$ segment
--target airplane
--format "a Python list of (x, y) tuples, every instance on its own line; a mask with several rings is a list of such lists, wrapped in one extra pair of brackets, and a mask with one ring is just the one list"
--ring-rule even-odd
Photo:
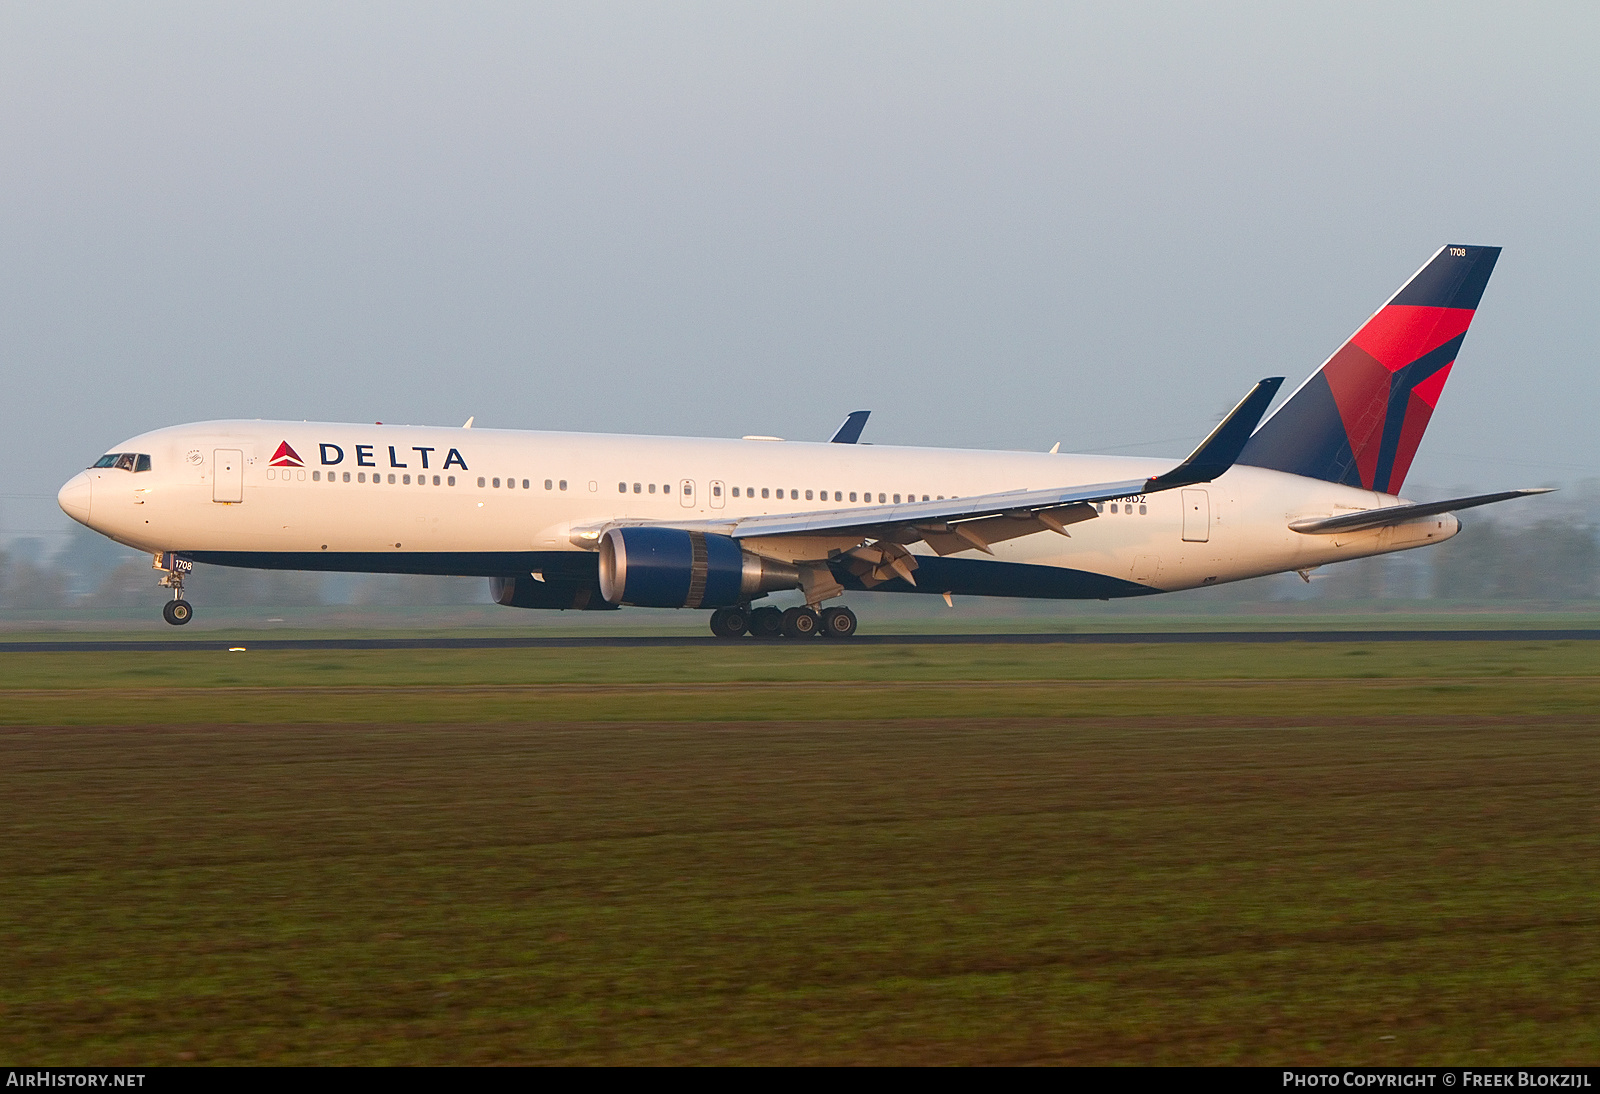
[[(828, 443), (789, 442), (778, 438), (702, 439), (471, 428), (231, 420), (159, 428), (120, 443), (60, 488), (58, 503), (75, 521), (150, 556), (171, 596), (162, 613), (175, 626), (193, 618), (183, 586), (195, 563), (272, 569), (483, 576), (501, 606), (608, 611), (624, 606), (706, 609), (716, 637), (851, 637), (859, 624), (851, 608), (824, 604), (857, 590), (1056, 599), (1125, 598), (1202, 587), (1323, 565), (1445, 542), (1460, 530), (1459, 510), (1546, 491), (1521, 489), (1427, 503), (1404, 500), (1402, 486), (1499, 254), (1498, 247), (1448, 245), (1439, 250), (1263, 423), (1283, 378), (1264, 378), (1184, 460), (859, 444), (867, 412), (854, 412)], [(781, 611), (758, 600), (797, 589), (804, 603)]]

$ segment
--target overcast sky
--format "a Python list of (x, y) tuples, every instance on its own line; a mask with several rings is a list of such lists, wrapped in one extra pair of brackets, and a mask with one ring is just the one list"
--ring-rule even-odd
[(872, 408), (867, 440), (892, 443), (1181, 455), (1261, 375), (1286, 374), (1295, 386), (1441, 244), (1494, 244), (1506, 248), (1408, 483), (1503, 488), (1600, 475), (1600, 307), (1600, 4), (1560, 4), (689, 4), (0, 4), (0, 454), (7, 471), (0, 530), (70, 529), (53, 502), (58, 484), (123, 438), (162, 425), (220, 417), (350, 420), (658, 433), (824, 439), (850, 409)]

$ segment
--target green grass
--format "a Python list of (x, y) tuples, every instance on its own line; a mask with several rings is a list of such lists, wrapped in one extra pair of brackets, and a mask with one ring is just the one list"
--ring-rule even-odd
[(1470, 645), (778, 648), (359, 653), (11, 654), (0, 657), (0, 892), (0, 1053), (11, 1062), (122, 1064), (197, 1062), (718, 1062), (1587, 1063), (1600, 1051), (1600, 747), (1600, 654), (1590, 642)]

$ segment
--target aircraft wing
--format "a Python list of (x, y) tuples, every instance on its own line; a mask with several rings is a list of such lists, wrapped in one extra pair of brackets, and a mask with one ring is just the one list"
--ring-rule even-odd
[[(742, 540), (778, 537), (822, 537), (903, 545), (925, 540), (940, 555), (975, 549), (988, 552), (991, 543), (1048, 530), (1067, 535), (1066, 526), (1097, 516), (1092, 503), (1210, 481), (1230, 468), (1283, 381), (1281, 377), (1261, 380), (1189, 457), (1169, 471), (1154, 477), (1035, 490), (1022, 490), (894, 505), (866, 505), (843, 509), (762, 515), (720, 521), (650, 522), (726, 535)], [(591, 544), (598, 539), (602, 527), (574, 530), (574, 539)]]
[[(1168, 472), (1155, 477), (1039, 490), (1005, 492), (900, 505), (863, 506), (829, 511), (753, 516), (733, 523), (733, 538), (827, 532), (873, 534), (887, 526), (897, 527), (974, 521), (997, 517), (1013, 518), (1084, 506), (1133, 494), (1145, 494), (1210, 481), (1230, 469), (1282, 382), (1282, 377), (1262, 379), (1187, 459)], [(1092, 511), (1075, 519), (1094, 515)]]
[(1288, 524), (1291, 530), (1306, 534), (1326, 534), (1359, 530), (1402, 524), (1413, 520), (1526, 496), (1551, 492), (1551, 488), (1525, 488), (1489, 494), (1464, 497), (1437, 502), (1400, 504), (1323, 518), (1311, 518), (1296, 520)]

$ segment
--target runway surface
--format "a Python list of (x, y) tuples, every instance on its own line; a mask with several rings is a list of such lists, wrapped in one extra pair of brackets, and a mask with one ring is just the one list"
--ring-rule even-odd
[[(1327, 643), (1514, 641), (1600, 641), (1600, 629), (1472, 629), (1468, 630), (1229, 631), (971, 634), (860, 634), (838, 645), (887, 646), (944, 645), (974, 645), (1276, 643), (1304, 642)], [(206, 636), (189, 639), (84, 640), (0, 642), (0, 652), (175, 652), (236, 649), (305, 651), (326, 650), (433, 650), (710, 647), (726, 643), (711, 636), (580, 636), (546, 637), (522, 636), (382, 638), (278, 638)], [(745, 638), (742, 643), (780, 644), (795, 640)]]

